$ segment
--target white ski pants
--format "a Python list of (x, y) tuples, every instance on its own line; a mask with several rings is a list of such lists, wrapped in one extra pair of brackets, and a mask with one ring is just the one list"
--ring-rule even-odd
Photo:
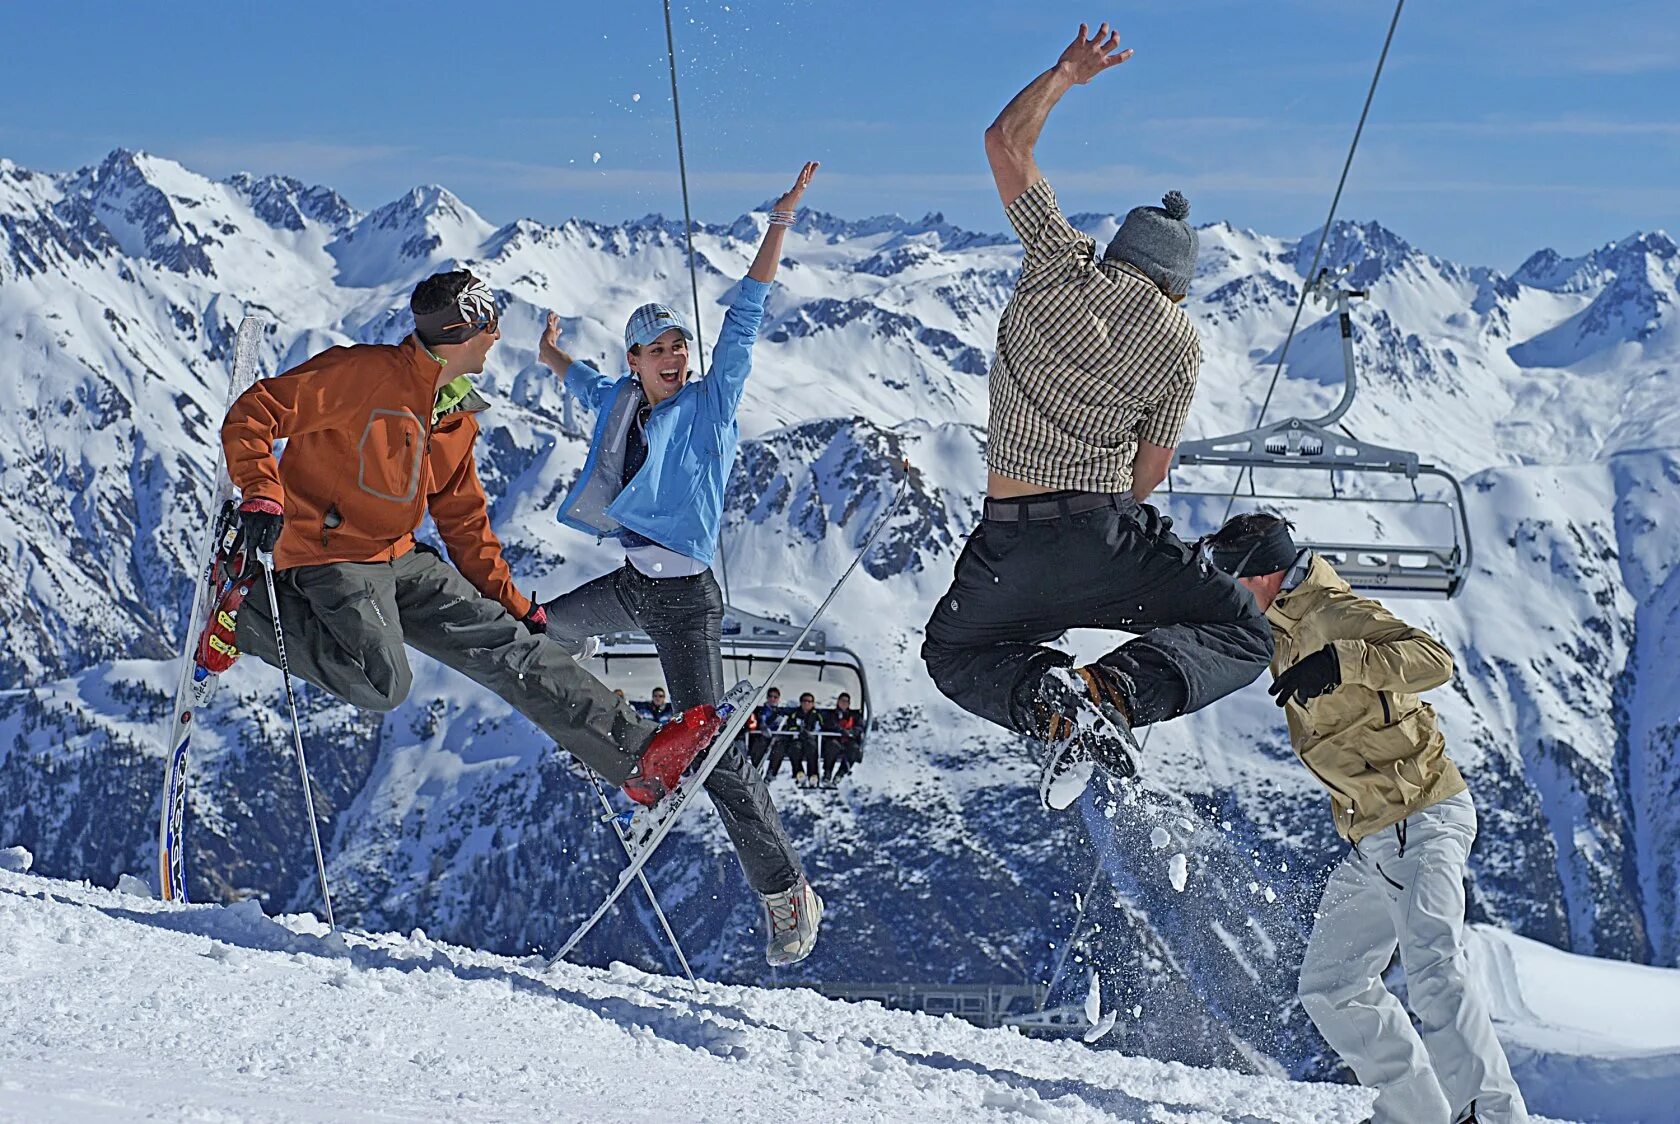
[[(1422, 810), (1401, 823), (1361, 840), (1331, 874), (1306, 951), (1298, 991), (1303, 1006), (1323, 1036), (1366, 1086), (1378, 1089), (1373, 1124), (1455, 1124), (1474, 1110), (1478, 1124), (1516, 1124), (1530, 1119), (1487, 1010), (1464, 965), (1464, 877), (1477, 826), (1474, 804), (1466, 791)], [(1415, 1030), (1399, 1000), (1383, 986), (1381, 976), (1398, 946), (1410, 1005), (1419, 1022)]]

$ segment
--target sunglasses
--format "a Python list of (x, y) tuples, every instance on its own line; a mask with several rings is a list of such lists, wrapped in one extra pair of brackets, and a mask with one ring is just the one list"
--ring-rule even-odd
[(499, 318), (490, 318), (467, 321), (461, 321), (443, 325), (441, 331), (451, 331), (459, 328), (470, 327), (476, 332), (485, 331), (492, 333), (499, 331)]

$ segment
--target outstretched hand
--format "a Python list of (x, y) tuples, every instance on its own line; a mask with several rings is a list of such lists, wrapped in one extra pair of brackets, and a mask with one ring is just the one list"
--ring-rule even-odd
[(538, 359), (557, 374), (564, 374), (571, 364), (571, 357), (558, 346), (562, 328), (558, 315), (550, 310), (547, 316), (545, 329), (540, 339), (538, 347)]
[(819, 166), (818, 162), (812, 161), (804, 164), (793, 185), (775, 204), (773, 210), (782, 214), (772, 215), (761, 244), (748, 273), (749, 278), (767, 284), (774, 280), (781, 255), (784, 234), (800, 204), (804, 193)]
[(1099, 74), (1128, 60), (1134, 52), (1130, 48), (1115, 52), (1119, 42), (1118, 31), (1111, 31), (1109, 23), (1104, 22), (1099, 27), (1095, 35), (1088, 38), (1088, 25), (1082, 23), (1074, 40), (1061, 54), (1056, 66), (1065, 70), (1075, 84), (1086, 84)]
[(809, 185), (815, 173), (820, 166), (819, 162), (811, 161), (805, 163), (799, 173), (793, 186), (776, 202), (775, 210), (792, 211), (797, 210), (806, 189)]

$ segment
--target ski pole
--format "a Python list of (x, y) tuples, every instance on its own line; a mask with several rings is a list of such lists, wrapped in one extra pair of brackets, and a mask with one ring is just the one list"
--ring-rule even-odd
[(300, 774), (307, 817), (318, 875), (329, 929), (336, 930), (336, 926), (313, 803), (310, 778), (302, 740), (294, 692), (291, 684), (279, 604), (272, 575), (273, 559), (271, 552), (259, 551), (257, 557), (263, 571), (270, 608), (274, 619), (276, 648), (290, 714), (295, 752)]
[[(638, 879), (660, 925), (673, 950), (678, 961), (692, 988), (698, 993), (698, 983), (677, 937), (662, 908), (644, 871), (638, 871)], [(619, 824), (613, 808), (593, 771), (589, 771), (588, 776), (592, 788), (606, 815), (606, 820), (619, 840), (627, 856), (634, 859), (628, 840)]]
[(1090, 900), (1095, 891), (1103, 869), (1101, 855), (1100, 852), (1093, 854), (1094, 866), (1090, 882), (1084, 896), (1079, 899), (1079, 906), (1074, 924), (1062, 946), (1044, 997), (1037, 1007), (1040, 1012), (1061, 981), (1068, 958), (1077, 941)]

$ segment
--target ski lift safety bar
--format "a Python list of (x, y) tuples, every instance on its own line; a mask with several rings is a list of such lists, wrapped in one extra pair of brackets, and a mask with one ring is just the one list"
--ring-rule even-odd
[[(1270, 469), (1321, 471), (1332, 475), (1338, 471), (1368, 472), (1400, 476), (1414, 482), (1422, 476), (1443, 481), (1452, 499), (1412, 500), (1332, 496), (1320, 497), (1260, 492), (1250, 488), (1248, 498), (1306, 502), (1343, 499), (1370, 504), (1397, 503), (1448, 508), (1453, 516), (1454, 544), (1399, 546), (1302, 541), (1327, 556), (1350, 585), (1378, 587), (1390, 592), (1451, 598), (1459, 591), (1472, 563), (1471, 541), (1461, 484), (1453, 475), (1430, 464), (1421, 463), (1417, 454), (1374, 445), (1291, 418), (1239, 434), (1182, 443), (1178, 450), (1177, 465), (1184, 467), (1237, 468), (1252, 472)], [(1169, 473), (1168, 494), (1192, 496), (1212, 493), (1177, 487)]]
[[(1238, 470), (1238, 486), (1221, 498), (1232, 502), (1241, 492), (1241, 483), (1246, 475), (1248, 498), (1303, 502), (1326, 501), (1368, 504), (1403, 503), (1418, 507), (1440, 506), (1451, 509), (1454, 541), (1451, 545), (1336, 544), (1297, 540), (1325, 555), (1353, 587), (1411, 596), (1452, 598), (1460, 590), (1471, 566), (1471, 535), (1461, 486), (1454, 475), (1420, 460), (1418, 453), (1378, 445), (1329, 428), (1348, 412), (1358, 388), (1349, 299), (1367, 296), (1365, 291), (1340, 287), (1338, 275), (1322, 269), (1307, 287), (1307, 295), (1335, 308), (1338, 319), (1344, 375), (1343, 395), (1329, 413), (1316, 419), (1285, 418), (1237, 433), (1182, 442), (1175, 452), (1172, 468), (1230, 468)], [(1330, 496), (1262, 495), (1254, 487), (1255, 472), (1319, 470), (1329, 474)], [(1336, 486), (1336, 471), (1383, 474), (1403, 477), (1410, 482), (1415, 496), (1409, 500), (1343, 496)], [(1452, 499), (1429, 499), (1417, 494), (1417, 480), (1425, 476), (1445, 481)], [(1214, 497), (1204, 489), (1178, 487), (1171, 470), (1164, 483), (1169, 496)]]

